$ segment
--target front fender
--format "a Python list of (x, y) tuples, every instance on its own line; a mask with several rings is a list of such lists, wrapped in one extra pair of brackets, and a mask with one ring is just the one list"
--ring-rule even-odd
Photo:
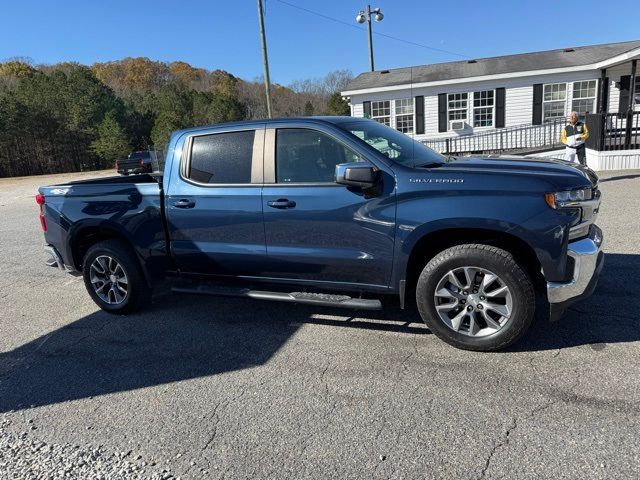
[[(397, 287), (400, 281), (406, 278), (411, 254), (418, 244), (425, 236), (448, 230), (461, 230), (492, 231), (513, 236), (531, 247), (542, 267), (546, 279), (560, 279), (564, 277), (567, 240), (567, 226), (573, 218), (566, 212), (559, 212), (548, 207), (541, 195), (522, 192), (510, 192), (509, 199), (502, 195), (489, 195), (485, 192), (456, 192), (455, 196), (448, 192), (423, 192), (417, 196), (415, 192), (409, 192), (405, 195), (399, 195), (396, 231), (397, 238), (395, 255), (396, 261), (392, 283), (392, 287)], [(465, 243), (465, 238), (460, 238), (460, 243)]]

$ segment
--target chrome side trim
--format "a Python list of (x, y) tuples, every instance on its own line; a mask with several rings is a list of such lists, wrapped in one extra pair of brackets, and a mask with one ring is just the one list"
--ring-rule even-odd
[(585, 292), (594, 275), (597, 265), (599, 253), (602, 249), (603, 241), (603, 237), (601, 229), (595, 225), (592, 225), (588, 237), (574, 242), (569, 243), (567, 254), (574, 259), (574, 269), (571, 281), (565, 283), (555, 282), (547, 282), (547, 293), (549, 303), (560, 303), (580, 295)]

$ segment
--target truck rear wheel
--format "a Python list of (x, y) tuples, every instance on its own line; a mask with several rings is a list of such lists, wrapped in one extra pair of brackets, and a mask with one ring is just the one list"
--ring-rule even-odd
[(147, 304), (151, 297), (151, 290), (145, 280), (140, 264), (126, 244), (118, 240), (105, 240), (97, 243), (89, 248), (84, 258), (83, 265), (83, 275), (86, 288), (94, 302), (102, 309), (108, 312), (121, 314), (133, 312)]
[(535, 304), (535, 292), (530, 277), (509, 252), (496, 247), (482, 244), (468, 244), (451, 247), (441, 252), (428, 262), (419, 277), (416, 289), (416, 300), (421, 317), (432, 332), (446, 342), (458, 348), (479, 351), (493, 351), (505, 348), (520, 339), (530, 326), (534, 316)]

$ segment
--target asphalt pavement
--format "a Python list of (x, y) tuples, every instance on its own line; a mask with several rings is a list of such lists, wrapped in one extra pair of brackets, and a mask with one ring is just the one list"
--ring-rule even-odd
[(441, 478), (445, 479), (640, 478), (640, 266), (640, 171), (602, 173), (603, 202), (598, 222), (605, 234), (606, 263), (594, 297), (571, 308), (566, 317), (554, 324), (539, 319), (525, 339), (506, 352), (488, 354), (459, 351), (441, 342), (424, 327), (415, 311), (388, 310), (362, 313), (257, 301), (176, 294), (162, 297), (146, 311), (126, 317), (104, 314), (90, 301), (81, 280), (44, 266), (43, 239), (33, 195), (38, 184), (59, 183), (82, 174), (0, 180), (0, 478), (317, 478)]

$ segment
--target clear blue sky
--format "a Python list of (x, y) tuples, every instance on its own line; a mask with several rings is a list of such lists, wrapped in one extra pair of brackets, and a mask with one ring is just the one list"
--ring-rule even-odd
[[(0, 61), (17, 56), (30, 57), (36, 64), (75, 61), (85, 64), (118, 59), (128, 56), (144, 56), (162, 61), (182, 60), (199, 67), (224, 69), (245, 79), (253, 79), (262, 74), (256, 0), (185, 0), (181, 2), (160, 0), (82, 0), (0, 0)], [(640, 1), (605, 2), (601, 0), (561, 1), (473, 1), (381, 0), (371, 4), (381, 8), (385, 16), (383, 22), (374, 24), (375, 31), (432, 47), (473, 57), (480, 57), (609, 42), (640, 39)], [(365, 5), (364, 0), (286, 0), (286, 2), (344, 21), (345, 25), (308, 13), (277, 0), (266, 0), (266, 23), (272, 81), (285, 84), (297, 79), (320, 76), (332, 70), (348, 68), (355, 74), (368, 70), (367, 41), (365, 27), (355, 28), (355, 15)], [(464, 57), (407, 44), (389, 38), (374, 36), (377, 69), (456, 60)]]

